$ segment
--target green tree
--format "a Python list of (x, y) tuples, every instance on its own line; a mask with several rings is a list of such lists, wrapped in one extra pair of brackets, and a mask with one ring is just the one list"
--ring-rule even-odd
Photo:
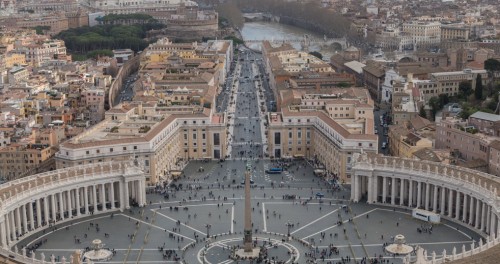
[(431, 98), (430, 98), (428, 103), (431, 108), (432, 117), (433, 116), (435, 117), (437, 113), (441, 108), (440, 104), (439, 99), (438, 97), (433, 97)]
[(459, 84), (459, 97), (465, 100), (467, 100), (467, 99), (472, 93), (473, 92), (471, 83), (468, 81), (464, 81)]
[(320, 59), (321, 61), (323, 58), (323, 56), (320, 52), (314, 51), (310, 52), (309, 53), (309, 54), (314, 56)]
[(427, 118), (426, 112), (423, 104), (420, 108), (419, 115), (420, 117)]
[(495, 59), (489, 59), (484, 62), (484, 69), (487, 70), (488, 74), (488, 84), (489, 96), (493, 95), (494, 93), (493, 88), (493, 78), (495, 73), (500, 72), (500, 61)]
[(476, 84), (475, 88), (474, 93), (476, 100), (481, 100), (483, 96), (483, 90), (482, 79), (481, 74), (478, 74), (476, 78)]

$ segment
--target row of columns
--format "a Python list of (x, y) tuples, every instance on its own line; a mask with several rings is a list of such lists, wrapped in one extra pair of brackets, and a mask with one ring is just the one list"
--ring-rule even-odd
[(59, 221), (96, 213), (104, 213), (110, 210), (115, 210), (117, 201), (120, 210), (129, 209), (131, 200), (136, 205), (143, 206), (146, 202), (146, 196), (144, 179), (125, 182), (119, 181), (90, 185), (62, 191), (57, 193), (48, 194), (47, 196), (29, 201), (6, 213), (0, 219), (0, 245), (5, 248), (25, 234), (38, 228), (50, 226)]
[(385, 176), (366, 176), (354, 175), (351, 187), (351, 200), (356, 202), (365, 199), (369, 203), (384, 203), (396, 206), (404, 206), (423, 209), (449, 217), (467, 224), (488, 234), (497, 234), (496, 230), (500, 227), (500, 219), (493, 211), (491, 206), (485, 201), (476, 198), (470, 193), (455, 188), (451, 188), (441, 185), (409, 179)]

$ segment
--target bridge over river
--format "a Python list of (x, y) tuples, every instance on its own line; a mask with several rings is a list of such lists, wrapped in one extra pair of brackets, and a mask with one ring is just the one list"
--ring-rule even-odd
[(303, 38), (299, 38), (293, 37), (294, 38), (268, 39), (257, 39), (245, 40), (246, 45), (249, 46), (255, 44), (259, 44), (264, 41), (269, 41), (276, 44), (281, 43), (297, 43), (301, 44), (302, 48), (306, 51), (311, 44), (315, 44), (321, 46), (330, 46), (335, 44), (339, 45), (343, 49), (347, 48), (347, 42), (346, 38), (327, 38), (325, 35), (324, 39), (311, 37), (305, 34)]

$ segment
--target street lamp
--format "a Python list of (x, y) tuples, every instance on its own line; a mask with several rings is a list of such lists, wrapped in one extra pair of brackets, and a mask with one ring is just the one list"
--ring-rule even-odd
[(293, 224), (288, 220), (286, 224), (287, 228), (287, 236), (290, 237), (291, 233), (291, 231), (290, 233), (292, 226), (293, 228)]
[(211, 237), (210, 236), (209, 234), (211, 226), (210, 224), (206, 224), (206, 226), (205, 226), (207, 229), (207, 238)]

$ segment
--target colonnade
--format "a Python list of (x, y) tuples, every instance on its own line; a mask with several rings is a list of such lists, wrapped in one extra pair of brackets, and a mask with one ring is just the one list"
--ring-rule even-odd
[[(35, 188), (25, 189), (24, 186), (38, 185), (39, 179), (37, 175), (28, 177), (17, 184), (15, 183), (0, 185), (0, 193), (4, 199), (2, 199), (0, 221), (0, 245), (4, 248), (8, 248), (29, 234), (64, 221), (90, 215), (128, 209), (132, 206), (142, 206), (146, 204), (145, 179), (141, 172), (137, 170), (125, 172), (121, 165), (115, 170), (111, 163), (106, 174), (95, 174), (96, 170), (83, 170), (83, 175), (67, 173), (71, 168), (61, 170), (43, 174), (44, 178), (43, 182), (47, 183), (45, 179), (53, 180), (48, 184)], [(105, 172), (101, 164), (100, 171)], [(10, 197), (6, 198), (8, 193)]]
[(396, 175), (392, 176), (367, 176), (355, 175), (353, 181), (357, 182), (353, 187), (352, 191), (353, 201), (365, 200), (369, 203), (376, 203), (389, 204), (395, 206), (404, 206), (414, 208), (418, 208), (433, 212), (467, 224), (487, 234), (495, 234), (500, 224), (500, 219), (489, 204), (484, 198), (478, 198), (470, 192), (442, 184), (426, 182), (421, 179), (416, 180), (403, 178)]
[(351, 200), (355, 202), (364, 201), (368, 203), (377, 203), (414, 208), (418, 208), (437, 213), (452, 220), (466, 224), (480, 232), (496, 237), (500, 226), (500, 217), (496, 205), (499, 200), (496, 191), (500, 183), (495, 177), (484, 173), (476, 172), (467, 169), (436, 163), (406, 160), (400, 158), (376, 156), (370, 159), (365, 155), (358, 158), (353, 169), (351, 183)]

